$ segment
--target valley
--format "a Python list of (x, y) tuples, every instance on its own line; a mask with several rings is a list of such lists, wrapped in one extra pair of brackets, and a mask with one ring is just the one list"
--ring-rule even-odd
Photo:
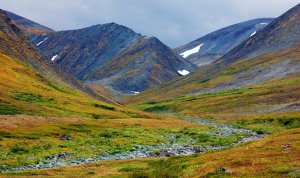
[(209, 177), (300, 177), (300, 8), (299, 4), (276, 18), (258, 18), (231, 25), (210, 33), (179, 47), (172, 49), (156, 37), (143, 35), (127, 27), (113, 22), (95, 25), (77, 29), (57, 31), (6, 10), (0, 10), (0, 177), (113, 177), (146, 178)]

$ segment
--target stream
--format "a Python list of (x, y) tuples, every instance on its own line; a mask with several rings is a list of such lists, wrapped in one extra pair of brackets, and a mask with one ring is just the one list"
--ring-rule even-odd
[[(37, 164), (33, 165), (26, 165), (14, 168), (10, 168), (8, 169), (2, 168), (2, 172), (14, 172), (26, 170), (34, 170), (38, 169), (59, 167), (64, 166), (85, 164), (98, 161), (107, 160), (120, 160), (142, 158), (168, 157), (172, 156), (189, 155), (197, 154), (213, 150), (220, 150), (232, 147), (249, 141), (256, 140), (263, 138), (267, 135), (265, 134), (258, 134), (250, 130), (237, 128), (230, 125), (223, 124), (219, 124), (209, 121), (202, 119), (187, 118), (178, 116), (170, 115), (176, 117), (183, 120), (201, 125), (208, 125), (215, 128), (218, 128), (218, 131), (210, 133), (211, 135), (216, 136), (232, 136), (238, 134), (245, 133), (238, 142), (231, 144), (227, 146), (209, 146), (211, 145), (196, 147), (188, 145), (175, 141), (176, 134), (163, 135), (162, 137), (168, 138), (169, 142), (167, 143), (160, 143), (157, 145), (152, 146), (150, 145), (135, 145), (135, 150), (121, 153), (111, 154), (106, 152), (93, 158), (83, 158), (71, 159), (75, 156), (71, 153), (62, 153), (53, 155), (41, 161)], [(159, 150), (159, 152), (156, 151)]]

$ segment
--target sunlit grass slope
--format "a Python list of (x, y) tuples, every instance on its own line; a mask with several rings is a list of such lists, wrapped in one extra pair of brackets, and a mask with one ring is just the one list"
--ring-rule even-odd
[[(124, 103), (135, 105), (156, 101), (166, 100), (180, 96), (192, 96), (190, 94), (202, 96), (201, 94), (208, 93), (217, 93), (232, 89), (238, 89), (227, 92), (227, 97), (231, 94), (230, 92), (236, 96), (236, 92), (244, 92), (246, 91), (238, 91), (247, 88), (251, 88), (251, 85), (265, 83), (269, 81), (274, 81), (284, 89), (288, 89), (288, 86), (291, 82), (293, 87), (296, 86), (299, 79), (300, 51), (300, 46), (298, 45), (293, 48), (281, 52), (271, 53), (253, 59), (245, 60), (241, 60), (226, 66), (214, 63), (193, 73), (185, 78), (167, 83), (159, 89), (151, 90), (142, 93), (134, 97), (127, 98)], [(258, 92), (257, 90), (262, 90), (261, 94), (272, 87), (272, 82), (269, 82), (269, 86), (265, 85), (255, 86), (254, 90), (246, 92)], [(274, 85), (272, 90), (276, 90)], [(280, 82), (283, 77), (285, 79)]]
[(266, 83), (253, 85), (246, 87), (205, 94), (196, 94), (184, 95), (165, 100), (149, 102), (138, 106), (140, 108), (146, 111), (155, 112), (170, 112), (197, 117), (216, 118), (221, 118), (237, 117), (245, 115), (278, 112), (291, 112), (296, 111), (299, 106), (300, 94), (300, 75), (288, 77), (283, 79), (271, 81)]
[(104, 103), (105, 102), (98, 101), (76, 90), (68, 88), (50, 81), (48, 80), (33, 69), (31, 67), (27, 66), (19, 61), (2, 54), (0, 54), (0, 115), (21, 114), (60, 117), (79, 117), (99, 119), (108, 118), (125, 118), (140, 117), (138, 112), (131, 111), (126, 109)]

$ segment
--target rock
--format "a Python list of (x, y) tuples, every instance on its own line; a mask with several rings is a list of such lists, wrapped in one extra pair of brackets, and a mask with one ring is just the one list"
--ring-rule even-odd
[(104, 157), (110, 157), (110, 154), (106, 152), (104, 152), (104, 154), (103, 152), (101, 156)]
[(296, 169), (298, 170), (295, 170), (291, 172), (287, 173), (290, 175), (292, 175), (300, 173), (300, 169)]
[(67, 141), (72, 139), (71, 136), (67, 135), (62, 135), (58, 138), (60, 138), (60, 140)]
[(287, 145), (285, 145), (281, 148), (285, 151), (286, 151), (290, 149), (290, 145), (288, 143)]
[(226, 173), (231, 174), (232, 172), (228, 169), (222, 167), (217, 169), (214, 171), (217, 173)]

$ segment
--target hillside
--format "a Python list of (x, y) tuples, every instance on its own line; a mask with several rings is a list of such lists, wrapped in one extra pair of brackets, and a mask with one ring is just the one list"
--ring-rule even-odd
[(179, 77), (184, 74), (180, 74), (181, 71), (193, 71), (194, 69), (192, 65), (183, 61), (174, 54), (170, 48), (166, 46), (156, 38), (152, 37), (141, 37), (110, 60), (104, 64), (100, 69), (91, 76), (91, 81), (96, 81), (92, 83), (105, 83), (106, 86), (110, 86), (113, 90), (131, 94), (136, 94), (147, 89), (154, 88), (163, 84), (171, 80)]
[[(148, 91), (127, 101), (128, 102), (138, 102), (138, 103), (158, 100), (167, 99), (181, 95), (194, 94), (202, 94), (219, 92), (227, 90), (239, 88), (281, 79), (287, 77), (299, 75), (299, 44), (300, 40), (297, 32), (300, 31), (299, 13), (300, 13), (299, 4), (297, 6), (276, 19), (273, 22), (263, 29), (259, 31), (248, 40), (239, 46), (242, 46), (251, 40), (261, 38), (260, 41), (268, 41), (271, 39), (275, 39), (267, 45), (270, 52), (263, 55), (251, 58), (233, 58), (232, 51), (235, 51), (238, 47), (227, 54), (224, 57), (213, 63), (196, 71), (191, 75), (181, 80), (173, 81), (156, 90)], [(272, 28), (274, 30), (274, 37), (270, 38), (270, 36), (265, 33)], [(286, 41), (280, 41), (280, 36), (285, 37)], [(243, 50), (237, 50), (237, 54), (243, 54)], [(289, 31), (293, 31), (295, 33), (290, 33)], [(257, 49), (257, 55), (260, 49)], [(248, 49), (252, 49), (250, 45)], [(279, 49), (280, 45), (282, 50)], [(228, 56), (232, 56), (227, 59)]]
[[(88, 94), (97, 98), (105, 100), (114, 104), (114, 102), (108, 98), (97, 96), (89, 89), (84, 86), (77, 80), (73, 77), (59, 70), (49, 62), (43, 60), (43, 56), (34, 48), (22, 32), (7, 18), (6, 14), (0, 13), (0, 20), (1, 24), (0, 29), (1, 74), (1, 91), (6, 91), (1, 93), (1, 98), (2, 114), (14, 114), (14, 112), (23, 114), (51, 116), (75, 116), (90, 117), (93, 113), (83, 112), (86, 109), (79, 109), (75, 107), (87, 107), (92, 109), (93, 107), (83, 101), (85, 101), (105, 103), (92, 98), (87, 95)], [(72, 102), (68, 101), (71, 97), (75, 100), (82, 101), (82, 103)], [(112, 111), (108, 116), (115, 115)], [(70, 105), (65, 105), (66, 101)]]
[(191, 115), (225, 115), (246, 115), (250, 114), (282, 112), (299, 111), (299, 96), (300, 46), (278, 53), (265, 55), (258, 58), (246, 61), (238, 61), (215, 73), (206, 73), (206, 72), (195, 74), (184, 80), (177, 81), (170, 83), (164, 87), (157, 90), (149, 91), (128, 99), (127, 103), (146, 103), (138, 106), (146, 111), (162, 111), (179, 113)]
[(226, 64), (237, 60), (243, 58), (251, 58), (262, 55), (267, 53), (279, 51), (291, 48), (292, 47), (300, 42), (299, 30), (300, 28), (300, 4), (299, 4), (278, 18), (271, 22), (268, 26), (261, 30), (261, 31), (233, 49), (224, 56), (223, 55), (223, 60)]
[(250, 37), (256, 34), (260, 30), (269, 24), (274, 19), (270, 18), (259, 18), (261, 19), (256, 19), (232, 25), (213, 32), (182, 46), (175, 49), (176, 53), (183, 56), (187, 60), (195, 64), (199, 67), (202, 67), (212, 63), (237, 46)]
[(97, 98), (106, 102), (112, 103), (116, 104), (112, 100), (106, 97), (100, 93), (97, 94), (87, 87), (82, 84), (81, 82), (71, 75), (67, 73), (62, 69), (57, 68), (53, 63), (43, 59), (45, 58), (32, 44), (30, 40), (26, 37), (22, 31), (12, 23), (5, 12), (1, 14), (1, 36), (0, 47), (1, 53), (17, 59), (32, 67), (50, 80), (65, 86), (72, 88), (77, 89), (88, 94), (93, 97)]

